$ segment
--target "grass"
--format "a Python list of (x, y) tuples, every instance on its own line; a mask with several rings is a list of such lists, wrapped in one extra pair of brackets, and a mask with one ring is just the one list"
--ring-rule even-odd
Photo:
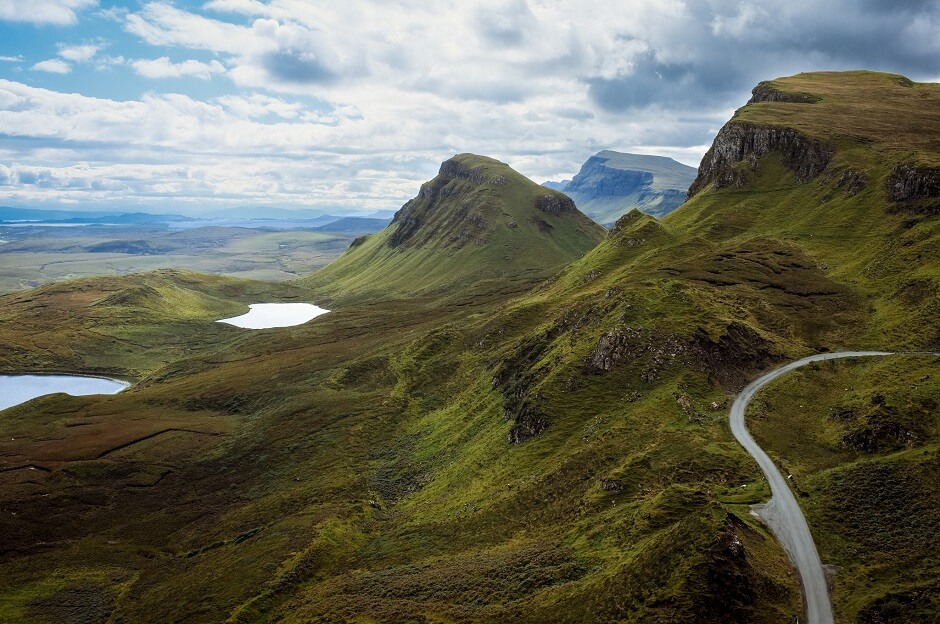
[(748, 420), (758, 442), (788, 471), (804, 506), (824, 563), (836, 566), (834, 598), (837, 621), (873, 621), (877, 614), (898, 621), (927, 621), (936, 614), (937, 589), (935, 580), (940, 569), (937, 514), (940, 504), (934, 484), (939, 477), (937, 458), (940, 447), (940, 420), (936, 410), (940, 387), (940, 360), (924, 356), (892, 356), (884, 359), (826, 363), (797, 371), (766, 389)]
[[(386, 244), (397, 226), (360, 244), (333, 268), (288, 285), (170, 272), (53, 285), (0, 298), (4, 370), (92, 369), (142, 380), (133, 390), (105, 399), (50, 397), (0, 414), (0, 453), (34, 460), (46, 469), (0, 471), (0, 595), (18, 614), (76, 582), (54, 580), (126, 569), (133, 576), (114, 599), (113, 616), (128, 621), (348, 621), (789, 622), (802, 613), (798, 584), (781, 548), (747, 512), (769, 495), (755, 464), (734, 442), (724, 420), (732, 394), (761, 370), (812, 351), (855, 347), (924, 348), (936, 345), (937, 217), (887, 211), (883, 187), (873, 183), (851, 197), (838, 188), (838, 175), (797, 183), (776, 153), (758, 161), (743, 188), (707, 189), (663, 221), (630, 212), (600, 245), (589, 229), (553, 224), (551, 246), (535, 223), (507, 263), (501, 246), (521, 231), (535, 192), (495, 161), (470, 158), (464, 165), (482, 175), (439, 179), (432, 188), (453, 190), (445, 207), (459, 209), (463, 197), (480, 219), (432, 219), (419, 201), (423, 230), (393, 249)], [(807, 398), (770, 388), (757, 434), (793, 473), (825, 559), (838, 563), (836, 598), (840, 618), (930, 614), (933, 558), (914, 564), (918, 548), (930, 548), (935, 428), (915, 429), (918, 402), (936, 395), (932, 378), (899, 360), (880, 369), (805, 369), (794, 384)], [(261, 297), (304, 301), (329, 293), (334, 311), (306, 325), (276, 331), (242, 332), (213, 323)], [(839, 398), (857, 418), (834, 424), (819, 414), (800, 415), (801, 437), (774, 410), (790, 413), (788, 400), (824, 406), (840, 386), (859, 390)], [(899, 428), (917, 435), (918, 444), (863, 453), (834, 444), (845, 438), (864, 450), (872, 438), (897, 443)], [(855, 500), (901, 509), (880, 527)], [(865, 389), (880, 385), (897, 421), (885, 420)], [(876, 156), (866, 156), (870, 181), (885, 173)], [(452, 243), (473, 227), (484, 242)], [(818, 82), (859, 81), (853, 74), (813, 78)], [(787, 108), (791, 122), (818, 103)], [(354, 274), (368, 260), (371, 280)]]
[(364, 297), (381, 298), (434, 294), (441, 296), (459, 285), (464, 293), (480, 282), (531, 284), (547, 277), (596, 245), (604, 236), (604, 230), (579, 212), (550, 212), (537, 208), (537, 201), (546, 198), (561, 203), (563, 195), (534, 183), (499, 161), (463, 153), (444, 163), (441, 174), (423, 186), (421, 193), (400, 211), (396, 221), (381, 232), (371, 235), (335, 262), (304, 281), (328, 298), (342, 302)]

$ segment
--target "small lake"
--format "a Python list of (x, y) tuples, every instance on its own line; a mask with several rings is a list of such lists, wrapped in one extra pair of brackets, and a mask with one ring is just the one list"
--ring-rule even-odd
[(130, 385), (127, 383), (109, 379), (94, 377), (66, 375), (0, 375), (0, 411), (40, 396), (57, 393), (64, 393), (76, 396), (100, 394), (116, 394)]
[(305, 323), (330, 311), (312, 304), (304, 303), (264, 303), (249, 305), (250, 311), (244, 315), (220, 320), (216, 322), (229, 324), (240, 328), (251, 329), (263, 329), (294, 326)]

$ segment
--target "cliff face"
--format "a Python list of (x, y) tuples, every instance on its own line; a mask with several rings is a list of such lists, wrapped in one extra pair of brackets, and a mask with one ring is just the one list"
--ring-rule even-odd
[(578, 194), (591, 198), (596, 198), (606, 196), (625, 196), (642, 187), (647, 187), (653, 184), (653, 175), (650, 171), (614, 169), (606, 166), (608, 159), (594, 155), (586, 161), (579, 172), (565, 188), (565, 192)]
[(895, 167), (886, 183), (886, 190), (889, 201), (894, 202), (897, 207), (911, 211), (935, 215), (940, 214), (940, 168), (934, 167), (920, 167), (905, 163)]
[(710, 184), (714, 183), (716, 188), (742, 185), (746, 178), (746, 171), (756, 169), (758, 159), (773, 151), (783, 154), (785, 166), (793, 172), (800, 183), (815, 177), (824, 171), (832, 158), (833, 148), (829, 145), (807, 137), (792, 128), (739, 123), (732, 120), (719, 131), (711, 147), (702, 159), (697, 178), (688, 190), (689, 199)]
[(752, 104), (762, 102), (780, 102), (803, 103), (814, 103), (820, 101), (820, 97), (816, 95), (800, 93), (786, 92), (779, 90), (773, 85), (771, 81), (763, 81), (756, 86), (752, 91), (752, 97), (746, 104)]
[(696, 170), (668, 158), (661, 157), (604, 151), (593, 156), (586, 161), (579, 172), (562, 190), (573, 199), (578, 208), (602, 224), (611, 225), (622, 215), (634, 209), (659, 217), (666, 215), (684, 202), (687, 189), (695, 177)]
[[(395, 215), (392, 221), (394, 228), (387, 241), (388, 247), (419, 246), (431, 242), (445, 240), (458, 247), (466, 243), (485, 244), (489, 239), (497, 217), (495, 207), (504, 191), (511, 195), (513, 183), (519, 186), (520, 180), (510, 181), (511, 173), (494, 171), (492, 166), (479, 166), (476, 160), (458, 156), (443, 162), (436, 177), (422, 185), (417, 196), (405, 204)], [(560, 193), (546, 191), (536, 197), (533, 206), (538, 211), (550, 214), (574, 214), (578, 212), (573, 201)], [(527, 180), (527, 186), (539, 188)]]

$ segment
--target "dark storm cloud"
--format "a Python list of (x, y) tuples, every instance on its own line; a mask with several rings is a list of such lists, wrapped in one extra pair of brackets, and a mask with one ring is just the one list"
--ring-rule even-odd
[(260, 65), (276, 79), (294, 83), (318, 83), (322, 84), (334, 82), (338, 77), (336, 73), (326, 66), (322, 60), (315, 54), (304, 51), (292, 49), (284, 49), (267, 53), (262, 58)]
[(608, 111), (615, 110), (643, 108), (654, 105), (666, 108), (681, 108), (707, 103), (710, 107), (726, 105), (729, 99), (743, 90), (753, 86), (753, 79), (737, 70), (731, 60), (716, 59), (711, 63), (694, 62), (680, 63), (667, 63), (658, 60), (653, 53), (645, 53), (635, 60), (633, 71), (630, 75), (613, 79), (588, 79), (589, 94), (597, 105)]
[[(629, 111), (653, 106), (677, 110), (691, 110), (743, 104), (745, 93), (760, 81), (803, 71), (865, 69), (903, 73), (916, 80), (934, 80), (940, 73), (940, 2), (897, 3), (886, 0), (843, 1), (825, 4), (793, 2), (788, 8), (775, 7), (769, 3), (739, 3), (734, 10), (724, 13), (713, 11), (703, 4), (690, 5), (691, 18), (672, 30), (668, 26), (643, 41), (648, 50), (633, 58), (629, 72), (619, 76), (586, 78), (591, 99), (607, 111)], [(677, 46), (689, 51), (681, 60), (672, 60)]]
[(936, 0), (860, 0), (858, 4), (861, 9), (866, 12), (872, 12), (894, 14), (903, 13), (907, 14), (914, 13), (918, 13), (931, 10), (937, 11), (937, 4)]

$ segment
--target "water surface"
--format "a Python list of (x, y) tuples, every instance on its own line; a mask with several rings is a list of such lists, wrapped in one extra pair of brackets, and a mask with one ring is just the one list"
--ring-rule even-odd
[(99, 394), (115, 394), (126, 388), (130, 384), (123, 382), (104, 378), (70, 375), (0, 375), (0, 410), (5, 409), (43, 395), (58, 393), (65, 393), (75, 396)]
[(305, 323), (330, 311), (312, 304), (304, 303), (265, 303), (261, 304), (251, 304), (249, 313), (239, 316), (220, 320), (216, 322), (229, 324), (246, 329), (262, 329), (293, 326)]

